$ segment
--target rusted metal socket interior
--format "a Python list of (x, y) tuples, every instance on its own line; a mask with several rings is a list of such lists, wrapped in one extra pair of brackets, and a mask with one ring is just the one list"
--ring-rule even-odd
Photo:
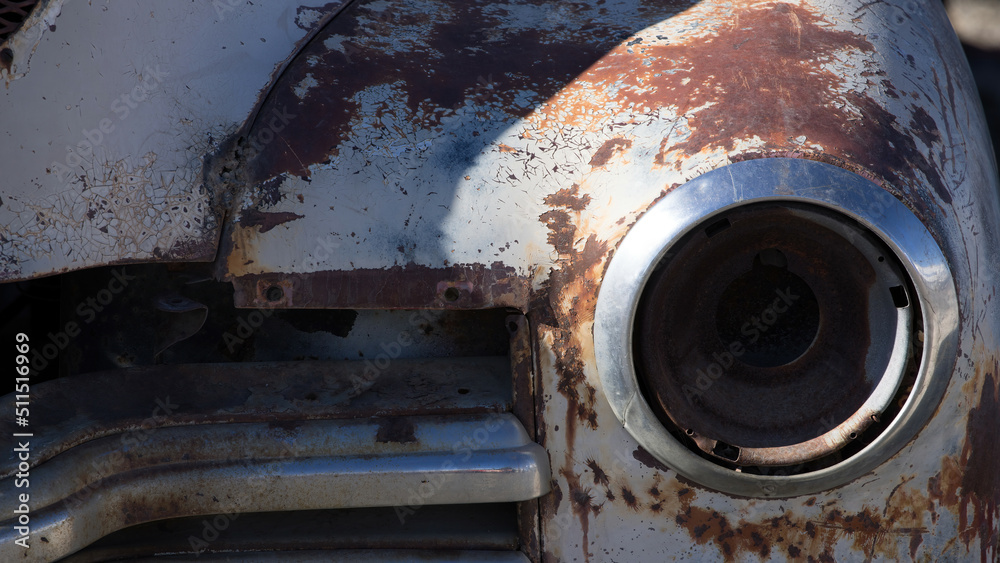
[(842, 214), (814, 205), (783, 201), (742, 205), (714, 215), (683, 236), (664, 255), (643, 290), (632, 334), (638, 383), (660, 421), (694, 451), (721, 464), (739, 469), (840, 461), (850, 452), (841, 450), (864, 435), (870, 441), (890, 419), (910, 363), (916, 304), (908, 279), (894, 254), (869, 230)]

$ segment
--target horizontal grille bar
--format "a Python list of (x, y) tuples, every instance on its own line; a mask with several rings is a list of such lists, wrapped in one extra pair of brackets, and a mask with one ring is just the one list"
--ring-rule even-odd
[[(47, 539), (32, 546), (33, 556), (49, 560), (72, 553), (100, 538), (128, 526), (174, 517), (212, 514), (382, 506), (418, 507), (427, 504), (516, 502), (535, 498), (549, 491), (549, 469), (545, 449), (531, 441), (520, 422), (511, 414), (483, 414), (355, 420), (304, 421), (292, 424), (230, 424), (161, 428), (135, 447), (123, 448), (114, 436), (92, 441), (44, 464), (32, 472), (32, 490), (36, 508), (32, 520), (33, 535)], [(6, 560), (18, 554), (12, 520), (0, 524), (0, 559)], [(0, 500), (1, 510), (13, 513), (13, 498)]]

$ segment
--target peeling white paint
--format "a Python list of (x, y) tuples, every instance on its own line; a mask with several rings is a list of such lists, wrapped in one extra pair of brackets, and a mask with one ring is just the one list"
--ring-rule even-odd
[[(203, 158), (245, 121), (275, 67), (287, 57), (306, 32), (293, 25), (294, 11), (275, 3), (248, 3), (218, 19), (211, 4), (166, 4), (144, 0), (109, 3), (49, 2), (14, 39), (31, 48), (15, 47), (14, 71), (0, 95), (0, 112), (4, 117), (0, 156), (0, 279), (16, 279), (128, 260), (156, 260), (181, 248), (205, 248), (209, 259), (220, 234), (215, 211), (202, 180)], [(26, 72), (26, 56), (32, 56), (30, 72)]]

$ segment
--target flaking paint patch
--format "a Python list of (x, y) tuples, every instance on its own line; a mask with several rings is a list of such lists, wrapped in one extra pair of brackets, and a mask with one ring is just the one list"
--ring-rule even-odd
[[(22, 202), (19, 197), (9, 196), (4, 203), (7, 208), (29, 219), (20, 225), (0, 225), (0, 255), (9, 260), (16, 256), (43, 263), (53, 255), (94, 256), (97, 262), (112, 263), (126, 256), (133, 260), (155, 258), (206, 259), (203, 249), (192, 255), (177, 250), (189, 245), (195, 245), (216, 231), (217, 223), (208, 192), (198, 181), (186, 176), (179, 170), (171, 174), (157, 173), (155, 153), (148, 153), (137, 159), (98, 160), (76, 177), (69, 178), (70, 189), (41, 201)], [(2, 277), (16, 276), (19, 270), (13, 261), (1, 265)]]

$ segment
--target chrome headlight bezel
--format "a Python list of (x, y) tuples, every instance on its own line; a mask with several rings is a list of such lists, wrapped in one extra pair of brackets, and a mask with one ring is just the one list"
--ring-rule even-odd
[[(754, 497), (786, 497), (809, 494), (845, 484), (874, 469), (896, 453), (921, 430), (934, 413), (948, 385), (956, 358), (959, 322), (957, 292), (948, 262), (930, 231), (909, 208), (874, 182), (841, 168), (821, 162), (786, 157), (739, 162), (711, 171), (678, 187), (650, 208), (631, 229), (614, 253), (603, 279), (595, 315), (594, 330), (596, 361), (600, 380), (614, 413), (627, 430), (653, 456), (688, 479), (729, 494)], [(785, 476), (755, 475), (733, 471), (704, 459), (679, 441), (661, 423), (643, 394), (637, 377), (633, 347), (633, 329), (642, 293), (656, 266), (672, 246), (693, 229), (715, 216), (742, 205), (775, 201), (817, 205), (842, 214), (874, 233), (895, 255), (908, 274), (920, 306), (925, 340), (913, 389), (893, 421), (868, 446), (847, 459), (821, 470)]]

